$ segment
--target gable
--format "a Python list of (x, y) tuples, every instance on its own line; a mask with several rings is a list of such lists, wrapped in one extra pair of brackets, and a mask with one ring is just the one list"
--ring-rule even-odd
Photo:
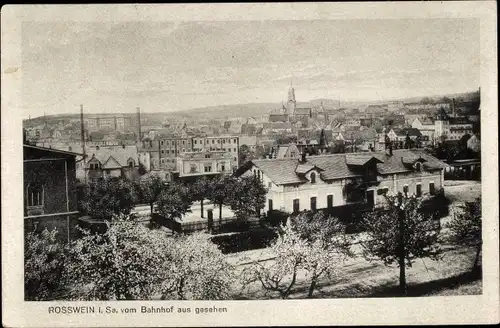
[(120, 168), (123, 166), (115, 159), (111, 155), (105, 163), (104, 162), (103, 169), (113, 169)]

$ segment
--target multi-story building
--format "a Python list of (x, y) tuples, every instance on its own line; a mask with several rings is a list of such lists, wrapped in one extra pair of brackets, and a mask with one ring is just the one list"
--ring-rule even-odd
[(468, 120), (467, 117), (452, 117), (448, 116), (444, 110), (441, 110), (437, 117), (435, 121), (435, 137), (436, 139), (444, 137), (448, 140), (460, 140), (465, 134), (472, 135), (473, 133), (473, 123)]
[(233, 167), (235, 167), (234, 158), (227, 151), (207, 150), (202, 151), (195, 151), (180, 153), (176, 158), (176, 171), (179, 175), (179, 177), (208, 175), (223, 174), (228, 175), (233, 173)]
[(433, 194), (444, 185), (444, 171), (446, 164), (422, 151), (396, 150), (388, 152), (381, 152), (350, 154), (336, 154), (294, 158), (254, 160), (246, 163), (236, 172), (236, 176), (246, 176), (253, 175), (259, 178), (268, 189), (265, 211), (280, 210), (290, 213), (345, 205), (359, 200), (353, 200), (351, 194), (353, 186), (362, 186), (364, 191), (363, 201), (373, 205), (383, 202), (383, 194), (400, 192), (419, 197), (425, 194)]
[(177, 157), (185, 153), (211, 151), (221, 151), (229, 154), (232, 159), (232, 166), (238, 167), (239, 149), (240, 145), (238, 136), (228, 136), (222, 135), (216, 136), (194, 135), (181, 135), (171, 134), (167, 135), (163, 134), (158, 136), (153, 140), (147, 138), (140, 149), (141, 156), (144, 159), (149, 156), (149, 160), (151, 164), (151, 169), (157, 169), (176, 170)]
[(120, 114), (103, 114), (89, 117), (85, 119), (86, 125), (89, 130), (102, 130), (100, 129), (110, 130), (123, 131), (131, 125), (131, 118)]

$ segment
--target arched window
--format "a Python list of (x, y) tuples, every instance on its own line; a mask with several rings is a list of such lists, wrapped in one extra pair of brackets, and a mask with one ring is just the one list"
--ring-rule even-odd
[(316, 183), (316, 173), (312, 172), (310, 175), (310, 180), (312, 184)]
[(128, 165), (130, 168), (133, 168), (135, 163), (134, 160), (130, 159), (129, 158)]
[(418, 161), (415, 165), (415, 169), (418, 171), (421, 171), (422, 167), (422, 164), (419, 162)]
[(43, 185), (37, 184), (39, 185), (28, 185), (27, 189), (26, 190), (26, 202), (28, 207), (41, 206), (43, 206), (44, 202), (44, 189)]

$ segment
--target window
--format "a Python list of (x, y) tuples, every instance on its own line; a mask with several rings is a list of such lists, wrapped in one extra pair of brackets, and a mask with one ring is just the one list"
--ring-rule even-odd
[(435, 194), (435, 186), (434, 182), (429, 182), (429, 192), (432, 196), (433, 195)]
[(235, 148), (232, 150), (235, 152), (237, 152), (237, 149)]
[[(164, 150), (161, 150), (161, 154), (164, 154)], [(167, 152), (168, 154), (168, 149)]]
[(370, 206), (374, 206), (375, 202), (375, 194), (374, 190), (367, 190), (367, 204)]
[(293, 213), (295, 214), (299, 213), (300, 209), (299, 199), (294, 199), (293, 202)]
[(407, 184), (405, 184), (403, 188), (403, 193), (406, 195), (404, 196), (408, 196), (409, 188)]
[(195, 144), (197, 144), (197, 140), (195, 138), (194, 143)]
[(204, 168), (204, 172), (211, 172), (212, 167), (210, 166), (212, 165), (205, 165)]
[(422, 164), (419, 162), (418, 161), (415, 165), (415, 167), (417, 171), (421, 171), (422, 167)]
[(273, 211), (273, 203), (272, 199), (268, 199), (268, 211)]
[(327, 195), (327, 208), (330, 209), (333, 207), (333, 195)]
[(134, 167), (134, 161), (133, 160), (129, 160), (128, 165), (131, 169), (132, 168)]
[(316, 182), (316, 175), (313, 171), (310, 175), (310, 178), (311, 184), (315, 184)]
[(236, 139), (233, 139), (233, 142), (236, 144), (237, 143)]
[(160, 141), (160, 144), (163, 145), (163, 141)]
[(205, 158), (211, 158), (211, 154), (205, 154)]
[(383, 187), (385, 188), (381, 188), (377, 190), (377, 195), (386, 195), (388, 193), (389, 189), (388, 187)]
[(35, 206), (43, 206), (44, 202), (44, 187), (42, 186), (28, 186), (26, 194), (27, 198), (27, 205), (28, 207)]
[(422, 187), (420, 183), (416, 184), (416, 195), (417, 197), (421, 197), (422, 193)]
[(212, 144), (216, 143), (214, 142), (216, 141), (212, 139)]
[(310, 205), (311, 211), (315, 212), (317, 208), (316, 203), (317, 198), (315, 197), (311, 197), (310, 200)]
[(221, 165), (221, 171), (224, 172), (225, 170), (225, 165)]

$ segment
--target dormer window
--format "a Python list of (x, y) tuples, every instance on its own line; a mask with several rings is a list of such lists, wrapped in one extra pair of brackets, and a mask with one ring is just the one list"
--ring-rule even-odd
[(415, 162), (415, 167), (416, 171), (422, 171), (422, 163), (418, 162), (416, 164)]
[(128, 162), (128, 166), (131, 168), (133, 168), (135, 163), (134, 162), (131, 158)]
[(316, 173), (312, 172), (310, 175), (310, 180), (311, 184), (315, 184), (316, 182)]

